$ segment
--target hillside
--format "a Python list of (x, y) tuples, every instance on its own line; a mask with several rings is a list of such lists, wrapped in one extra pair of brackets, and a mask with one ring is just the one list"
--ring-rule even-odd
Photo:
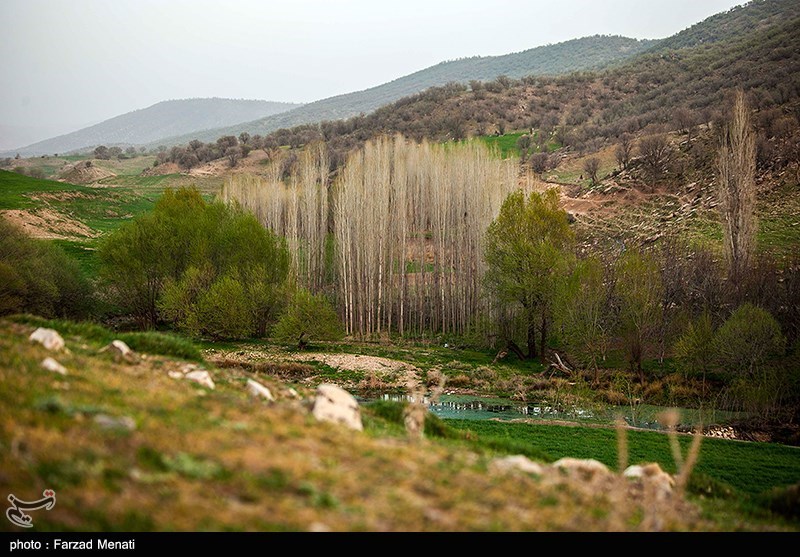
[(297, 108), (296, 104), (255, 100), (208, 98), (204, 99), (186, 99), (165, 101), (109, 119), (98, 124), (67, 134), (35, 143), (8, 153), (11, 157), (17, 152), (24, 156), (36, 156), (46, 154), (61, 153), (90, 148), (100, 145), (138, 145), (148, 143), (156, 143), (168, 137), (245, 122)]
[(194, 139), (210, 141), (224, 135), (237, 135), (244, 130), (252, 135), (263, 134), (283, 128), (329, 120), (343, 119), (363, 113), (367, 113), (401, 98), (435, 86), (440, 86), (450, 82), (466, 83), (473, 80), (488, 81), (504, 75), (512, 79), (529, 75), (557, 75), (603, 67), (629, 58), (655, 45), (659, 41), (639, 40), (616, 36), (602, 36), (596, 35), (500, 56), (474, 57), (444, 62), (372, 88), (316, 101), (290, 111), (243, 124), (216, 129), (210, 129), (200, 134), (186, 134), (171, 138), (164, 143), (169, 145), (182, 144)]
[(296, 145), (315, 139), (325, 139), (333, 151), (344, 152), (377, 135), (399, 133), (418, 140), (424, 138), (440, 141), (459, 140), (472, 136), (501, 135), (509, 131), (533, 131), (537, 143), (548, 144), (550, 151), (564, 147), (581, 152), (597, 150), (626, 134), (659, 132), (686, 129), (724, 117), (724, 105), (734, 88), (745, 88), (759, 114), (757, 123), (766, 141), (778, 134), (773, 145), (786, 140), (797, 126), (790, 117), (797, 102), (800, 79), (800, 52), (793, 46), (800, 43), (800, 5), (776, 0), (756, 3), (716, 16), (699, 27), (705, 36), (721, 37), (710, 43), (697, 38), (699, 31), (693, 27), (667, 40), (674, 45), (688, 45), (674, 50), (644, 53), (603, 72), (494, 81), (472, 88), (451, 84), (406, 97), (365, 116), (282, 131), (274, 135), (280, 144)]
[[(704, 438), (696, 474), (685, 495), (658, 482), (665, 477), (628, 478), (614, 472), (617, 463), (615, 431), (607, 428), (441, 420), (428, 416), (423, 439), (408, 435), (402, 423), (403, 406), (397, 403), (359, 404), (363, 432), (321, 419), (312, 409), (316, 402), (316, 386), (332, 377), (357, 373), (344, 363), (336, 369), (280, 360), (288, 355), (259, 353), (280, 376), (240, 362), (216, 359), (213, 349), (200, 354), (192, 343), (173, 335), (152, 332), (121, 335), (137, 351), (127, 358), (115, 358), (104, 348), (116, 334), (96, 325), (20, 317), (0, 320), (0, 407), (15, 409), (0, 417), (0, 442), (10, 449), (0, 452), (0, 484), (8, 489), (55, 490), (59, 503), (50, 511), (31, 512), (37, 529), (93, 531), (463, 531), (797, 531), (797, 525), (750, 503), (762, 491), (786, 486), (797, 466), (798, 452), (790, 447)], [(631, 462), (656, 462), (671, 473), (675, 470), (666, 434), (632, 429), (627, 432)], [(27, 339), (37, 326), (57, 327), (67, 348), (53, 352)], [(255, 397), (246, 387), (251, 379), (270, 389), (268, 398)], [(553, 462), (571, 456), (600, 459), (593, 466)], [(47, 356), (65, 368), (58, 372), (41, 367)], [(231, 354), (253, 353), (257, 346), (239, 346)], [(680, 436), (681, 451), (688, 451), (691, 438)], [(0, 531), (14, 528), (4, 520)]]

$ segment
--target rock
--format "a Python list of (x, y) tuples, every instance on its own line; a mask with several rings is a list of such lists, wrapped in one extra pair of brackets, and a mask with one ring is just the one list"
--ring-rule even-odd
[(490, 462), (489, 467), (497, 472), (508, 472), (514, 470), (518, 470), (525, 473), (529, 473), (538, 475), (542, 475), (544, 470), (543, 466), (531, 460), (527, 457), (523, 455), (514, 455), (501, 458), (495, 458)]
[(41, 343), (46, 349), (53, 351), (61, 351), (65, 346), (65, 342), (58, 332), (52, 329), (39, 327), (30, 335), (29, 340)]
[(675, 483), (674, 477), (661, 469), (658, 463), (650, 463), (643, 465), (631, 465), (622, 473), (627, 478), (638, 479), (654, 487), (659, 495), (667, 495), (672, 493)]
[(127, 344), (120, 340), (114, 340), (100, 351), (110, 351), (112, 354), (116, 362), (137, 363), (138, 358), (134, 351), (129, 348)]
[(184, 376), (184, 374), (178, 371), (169, 371), (168, 374), (169, 377), (175, 379), (182, 379)]
[(299, 398), (299, 394), (298, 393), (295, 389), (291, 388), (289, 388), (285, 391), (287, 395), (293, 398)]
[(587, 478), (591, 478), (597, 475), (607, 475), (610, 473), (608, 468), (602, 463), (593, 459), (580, 459), (565, 457), (552, 464), (552, 468), (559, 468), (568, 471), (570, 474), (577, 473)]
[(208, 371), (204, 370), (199, 370), (195, 371), (192, 371), (184, 375), (185, 378), (198, 383), (210, 389), (215, 389), (215, 385)]
[(125, 416), (118, 418), (104, 414), (99, 414), (94, 417), (94, 422), (104, 429), (119, 429), (131, 431), (136, 430), (136, 423), (131, 417)]
[(262, 397), (269, 401), (276, 401), (270, 390), (265, 386), (251, 379), (247, 379), (247, 388), (249, 393), (256, 397)]
[(317, 389), (312, 409), (312, 415), (319, 420), (342, 424), (352, 429), (359, 431), (363, 430), (358, 402), (350, 393), (338, 386), (331, 384), (320, 384)]
[(41, 366), (46, 370), (58, 373), (62, 375), (67, 375), (67, 369), (57, 361), (51, 357), (47, 357), (41, 362)]

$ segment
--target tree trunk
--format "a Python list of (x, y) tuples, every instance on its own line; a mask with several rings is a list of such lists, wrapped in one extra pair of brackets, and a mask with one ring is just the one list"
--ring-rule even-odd
[(536, 358), (537, 354), (536, 345), (537, 345), (535, 321), (532, 319), (528, 320), (527, 337), (528, 359), (532, 359)]
[(546, 358), (547, 337), (548, 329), (548, 321), (545, 308), (542, 311), (541, 337), (540, 338), (540, 357), (542, 364), (546, 364), (545, 358)]
[(525, 355), (517, 344), (513, 340), (509, 340), (507, 344), (509, 350), (511, 350), (519, 359), (523, 361), (527, 359)]

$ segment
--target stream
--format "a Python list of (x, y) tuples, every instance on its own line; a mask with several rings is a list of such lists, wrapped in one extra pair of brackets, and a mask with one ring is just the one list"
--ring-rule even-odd
[[(499, 398), (481, 397), (468, 395), (442, 394), (435, 403), (425, 396), (423, 402), (430, 412), (443, 419), (456, 419), (479, 420), (497, 419), (502, 420), (527, 419), (556, 420), (590, 424), (609, 425), (613, 424), (617, 416), (621, 415), (630, 427), (659, 430), (663, 429), (656, 419), (657, 415), (670, 407), (641, 404), (633, 406), (613, 406), (609, 405), (585, 408), (575, 406), (557, 405), (546, 402), (522, 402)], [(691, 429), (699, 423), (706, 425), (723, 425), (742, 414), (710, 409), (700, 409), (678, 408), (680, 418), (679, 429)], [(413, 401), (409, 395), (383, 394), (378, 396), (359, 400), (365, 404), (375, 400), (400, 401)]]

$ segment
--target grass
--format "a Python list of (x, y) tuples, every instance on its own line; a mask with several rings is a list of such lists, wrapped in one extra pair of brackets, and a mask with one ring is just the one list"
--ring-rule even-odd
[(10, 317), (14, 322), (37, 327), (43, 327), (57, 330), (65, 337), (77, 338), (91, 342), (97, 345), (105, 345), (116, 339), (122, 340), (134, 351), (160, 355), (171, 356), (192, 361), (202, 362), (203, 358), (199, 348), (190, 340), (185, 337), (170, 333), (153, 331), (137, 332), (115, 332), (95, 323), (89, 322), (77, 322), (66, 320), (49, 320), (29, 315), (19, 315)]
[[(364, 434), (316, 420), (307, 412), (314, 395), (311, 386), (297, 386), (300, 401), (286, 394), (285, 384), (265, 374), (256, 375), (278, 398), (273, 404), (251, 398), (243, 385), (254, 372), (237, 368), (208, 368), (217, 386), (213, 391), (168, 375), (182, 364), (170, 356), (151, 356), (135, 364), (118, 363), (97, 351), (98, 339), (106, 340), (107, 329), (88, 323), (48, 322), (19, 318), (0, 322), (0, 485), (20, 496), (47, 486), (58, 491), (58, 506), (34, 516), (36, 530), (63, 531), (161, 530), (168, 531), (227, 530), (259, 530), (304, 531), (319, 523), (334, 531), (577, 531), (649, 529), (647, 500), (627, 499), (558, 476), (547, 482), (530, 475), (490, 472), (495, 456), (521, 453), (546, 463), (566, 450), (576, 457), (604, 450), (612, 461), (614, 444), (609, 437), (593, 438), (594, 430), (497, 424), (469, 433), (456, 423), (426, 418), (427, 438), (414, 442), (403, 435), (401, 404), (363, 407)], [(717, 518), (727, 511), (737, 530), (798, 530), (797, 525), (776, 520), (754, 522), (722, 500), (721, 509), (704, 518), (691, 506), (664, 515), (663, 530), (726, 530)], [(770, 449), (760, 461), (750, 453), (739, 453), (728, 454), (719, 453), (741, 469), (755, 461), (752, 477), (765, 472), (761, 463), (770, 460), (779, 471), (791, 470), (792, 460), (779, 449)], [(69, 352), (53, 354), (26, 339), (34, 325), (53, 324), (64, 334)], [(645, 443), (632, 436), (631, 450), (657, 456), (670, 451), (660, 435)], [(101, 427), (94, 420), (100, 414), (134, 420), (135, 430)], [(53, 355), (69, 370), (67, 376), (57, 376), (38, 365), (46, 355)], [(587, 440), (568, 434), (579, 430)], [(708, 467), (708, 477), (719, 472)]]

